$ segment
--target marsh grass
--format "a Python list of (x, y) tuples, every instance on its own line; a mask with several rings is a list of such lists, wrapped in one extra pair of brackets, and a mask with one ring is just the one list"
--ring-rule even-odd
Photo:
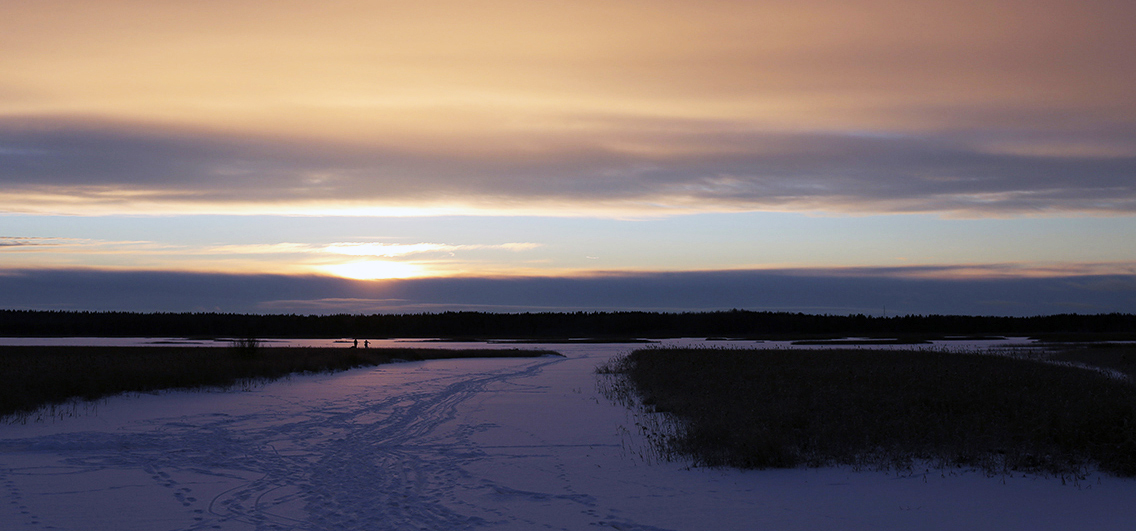
[(1049, 357), (1054, 361), (1077, 363), (1119, 372), (1136, 381), (1136, 344), (1128, 343), (1094, 343), (1085, 345), (1058, 349)]
[(261, 341), (255, 338), (247, 337), (231, 340), (229, 347), (237, 356), (250, 359), (258, 357), (262, 352), (263, 345)]
[(340, 348), (270, 348), (252, 340), (234, 343), (228, 348), (174, 347), (42, 347), (0, 346), (0, 419), (75, 400), (92, 400), (125, 392), (149, 392), (164, 389), (210, 387), (248, 387), (251, 382), (277, 379), (293, 373), (336, 371), (391, 362), (396, 359), (412, 361), (434, 359), (493, 357), (532, 357), (551, 354), (547, 351), (512, 349), (362, 349)]
[[(617, 378), (608, 388), (625, 402), (674, 416), (678, 428), (657, 438), (661, 455), (685, 455), (700, 465), (751, 468), (845, 465), (908, 470), (916, 462), (941, 467), (974, 467), (993, 474), (1017, 471), (1077, 476), (1093, 468), (1124, 476), (1136, 476), (1136, 388), (1130, 382), (1077, 368), (1002, 356), (923, 350), (774, 350), (647, 348), (613, 360), (596, 370)], [(1118, 360), (1132, 357), (1117, 351), (1107, 355)], [(1089, 356), (1067, 352), (1066, 357)]]

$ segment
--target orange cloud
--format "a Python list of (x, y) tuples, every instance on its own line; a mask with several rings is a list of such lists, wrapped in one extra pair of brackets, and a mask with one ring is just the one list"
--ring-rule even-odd
[[(805, 1), (793, 2), (678, 1), (489, 2), (212, 2), (56, 0), (6, 2), (0, 12), (0, 117), (19, 139), (66, 123), (148, 140), (117, 153), (109, 145), (67, 143), (54, 173), (26, 160), (64, 145), (0, 147), (6, 210), (65, 212), (320, 212), (456, 212), (517, 210), (546, 200), (568, 213), (592, 209), (613, 214), (675, 210), (820, 209), (881, 211), (1130, 211), (1130, 188), (1063, 205), (981, 201), (991, 193), (1081, 198), (1080, 190), (1004, 182), (1041, 158), (1133, 160), (1136, 123), (1136, 33), (1129, 30), (1136, 6), (1129, 0)], [(984, 183), (979, 186), (863, 197), (855, 190), (884, 190), (922, 177)], [(1101, 169), (1091, 160), (1063, 176), (1069, 182), (1102, 172), (1130, 175), (1128, 166)], [(858, 148), (836, 138), (868, 138)], [(837, 190), (828, 196), (799, 191)]]

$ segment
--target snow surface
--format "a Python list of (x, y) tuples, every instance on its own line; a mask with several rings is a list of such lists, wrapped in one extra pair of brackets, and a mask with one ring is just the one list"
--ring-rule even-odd
[(597, 390), (594, 366), (634, 345), (546, 345), (568, 356), (524, 359), (444, 360), (394, 364), (333, 374), (302, 376), (237, 391), (197, 391), (119, 396), (36, 422), (0, 424), (0, 529), (143, 530), (305, 530), (612, 529), (629, 530), (876, 529), (1133, 529), (1136, 523), (1136, 480), (1099, 476), (1064, 484), (1060, 478), (988, 476), (964, 470), (903, 475), (838, 469), (748, 471), (692, 468), (685, 463), (660, 463), (653, 459), (634, 425), (647, 420), (605, 399)]
[[(686, 338), (649, 341), (654, 343), (713, 346), (732, 348), (811, 349), (843, 348), (898, 349), (944, 349), (958, 351), (975, 351), (997, 349), (1009, 350), (1044, 346), (1029, 337), (1008, 337), (993, 339), (965, 339), (933, 340), (925, 344), (881, 344), (853, 345), (827, 344), (820, 342), (809, 344), (796, 344), (790, 340), (751, 340)], [(150, 346), (227, 347), (232, 342), (232, 338), (200, 339), (165, 337), (0, 337), (0, 345), (7, 346)], [(282, 338), (257, 339), (265, 347), (342, 347), (351, 345), (355, 338), (324, 339)], [(360, 337), (359, 342), (367, 339), (373, 348), (459, 348), (456, 343), (434, 339), (370, 339)], [(512, 345), (527, 346), (505, 340), (498, 342), (460, 343), (460, 348), (506, 348)], [(842, 340), (873, 340), (869, 338), (847, 337)]]

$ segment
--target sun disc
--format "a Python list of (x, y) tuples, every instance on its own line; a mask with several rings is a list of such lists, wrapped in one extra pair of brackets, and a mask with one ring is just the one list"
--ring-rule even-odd
[(416, 265), (402, 262), (382, 261), (364, 261), (322, 266), (321, 269), (335, 276), (357, 280), (372, 280), (406, 278), (421, 276), (422, 268)]

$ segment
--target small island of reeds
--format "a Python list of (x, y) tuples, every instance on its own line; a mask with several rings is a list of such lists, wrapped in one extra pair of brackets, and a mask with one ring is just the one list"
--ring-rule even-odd
[[(1136, 389), (1129, 376), (1136, 367), (1136, 348), (1129, 344), (1055, 352), (1042, 361), (987, 354), (921, 350), (878, 350), (856, 349), (791, 350), (645, 348), (612, 360), (598, 368), (612, 397), (673, 418), (672, 429), (647, 434), (663, 457), (684, 457), (698, 465), (756, 468), (845, 465), (905, 470), (924, 465), (938, 469), (969, 467), (1000, 475), (1014, 471), (1075, 476), (1095, 469), (1122, 476), (1136, 476)], [(1085, 370), (1086, 363), (1112, 371)]]

